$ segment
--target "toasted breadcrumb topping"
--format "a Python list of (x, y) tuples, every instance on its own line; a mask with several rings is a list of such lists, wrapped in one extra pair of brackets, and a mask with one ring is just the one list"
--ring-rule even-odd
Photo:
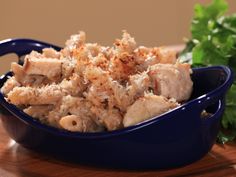
[(67, 40), (63, 49), (57, 51), (52, 48), (45, 48), (41, 53), (34, 51), (25, 56), (23, 67), (16, 63), (11, 63), (11, 68), (13, 76), (9, 78), (1, 89), (1, 91), (5, 96), (7, 101), (21, 108), (24, 107), (23, 111), (33, 117), (49, 125), (70, 131), (87, 132), (111, 131), (136, 124), (162, 114), (178, 106), (183, 102), (189, 99), (192, 91), (193, 84), (190, 76), (191, 70), (189, 64), (183, 64), (178, 62), (175, 51), (169, 51), (164, 47), (156, 47), (150, 48), (137, 45), (133, 37), (128, 32), (124, 31), (121, 39), (116, 39), (113, 46), (109, 47), (100, 45), (96, 43), (86, 43), (86, 36), (85, 32), (81, 31), (77, 34), (73, 35)]

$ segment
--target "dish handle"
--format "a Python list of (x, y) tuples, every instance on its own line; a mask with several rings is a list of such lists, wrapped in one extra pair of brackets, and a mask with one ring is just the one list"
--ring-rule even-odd
[[(33, 50), (40, 52), (41, 52), (43, 48), (50, 48), (50, 47), (55, 49), (56, 50), (60, 50), (61, 48), (57, 46), (47, 43), (35, 40), (29, 39), (8, 39), (0, 41), (0, 56), (7, 55), (5, 54), (15, 53), (19, 58), (29, 53)], [(21, 63), (20, 59), (19, 62), (20, 63)]]
[(226, 74), (222, 74), (225, 76), (225, 81), (216, 89), (209, 94), (207, 95), (203, 95), (202, 97), (198, 98), (198, 107), (201, 114), (204, 110), (212, 109), (210, 108), (216, 107), (213, 105), (218, 105), (218, 107), (212, 110), (211, 115), (206, 118), (203, 118), (202, 121), (207, 124), (214, 124), (214, 122), (216, 122), (222, 117), (219, 115), (222, 115), (224, 111), (225, 107), (225, 96), (227, 92), (230, 88), (233, 82), (233, 72), (229, 67), (225, 66), (220, 66), (221, 70)]

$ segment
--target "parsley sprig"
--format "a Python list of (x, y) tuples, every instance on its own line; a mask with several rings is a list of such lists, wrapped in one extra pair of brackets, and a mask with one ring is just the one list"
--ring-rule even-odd
[(198, 4), (195, 5), (195, 14), (191, 26), (191, 30), (192, 38), (188, 40), (185, 50), (181, 54), (181, 58), (184, 58), (190, 54), (193, 56), (191, 62), (193, 67), (203, 66), (222, 65), (227, 65), (233, 70), (235, 74), (234, 78), (234, 82), (232, 86), (228, 92), (226, 96), (226, 107), (224, 115), (221, 123), (222, 129), (218, 136), (218, 141), (222, 143), (235, 139), (236, 135), (236, 14), (226, 15), (228, 8), (228, 3), (224, 0), (214, 0), (209, 6), (205, 6)]

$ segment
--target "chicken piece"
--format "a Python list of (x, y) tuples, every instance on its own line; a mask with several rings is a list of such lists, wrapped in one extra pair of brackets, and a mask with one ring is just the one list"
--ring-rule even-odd
[(110, 108), (111, 107), (118, 107), (121, 112), (125, 112), (128, 106), (132, 104), (134, 102), (134, 98), (133, 96), (129, 96), (127, 88), (123, 86), (116, 81), (113, 81), (108, 84), (111, 86), (112, 92), (112, 96), (109, 97), (109, 102), (111, 102)]
[(174, 98), (177, 102), (181, 102), (186, 100), (190, 98), (192, 91), (193, 82), (192, 81), (190, 76), (191, 70), (190, 66), (191, 65), (187, 64), (176, 63), (175, 65), (169, 64), (158, 64), (154, 65), (149, 68), (149, 73), (148, 73), (152, 81), (152, 87), (154, 91), (155, 94), (165, 96), (163, 97), (170, 98)]
[(59, 100), (62, 98), (63, 94), (61, 90), (60, 86), (56, 85), (50, 85), (41, 88), (23, 87), (16, 87), (11, 91), (7, 94), (7, 98), (10, 103), (17, 105), (41, 105), (56, 104), (58, 100)]
[(137, 67), (138, 71), (142, 72), (147, 70), (148, 67), (159, 63), (166, 64), (175, 64), (177, 60), (176, 56), (176, 52), (167, 50), (165, 47), (159, 47), (151, 48), (139, 47), (134, 51), (135, 55), (136, 62), (139, 64), (135, 67)]
[(74, 132), (96, 132), (101, 131), (98, 127), (95, 122), (94, 122), (90, 119), (84, 118), (74, 115), (69, 115), (61, 118), (59, 122), (60, 126), (65, 129)]
[(6, 95), (16, 87), (20, 87), (22, 85), (15, 79), (14, 75), (13, 77), (9, 78), (5, 83), (1, 89), (1, 92), (5, 95)]
[(160, 63), (160, 60), (155, 56), (151, 54), (150, 53), (142, 64), (138, 66), (140, 72), (146, 71), (147, 70), (149, 66), (159, 63)]
[(142, 72), (144, 73), (137, 74), (130, 76), (129, 80), (130, 84), (130, 86), (128, 88), (128, 92), (130, 96), (134, 97), (135, 100), (136, 98), (144, 95), (144, 92), (147, 92), (151, 85), (151, 81), (147, 73), (148, 72)]
[(61, 61), (56, 59), (50, 58), (36, 58), (32, 57), (30, 58), (25, 58), (25, 62), (23, 66), (23, 68), (24, 72), (28, 75), (42, 75), (52, 80), (56, 80), (61, 77), (62, 69), (62, 65)]
[(119, 129), (123, 127), (122, 122), (123, 118), (119, 111), (120, 110), (118, 110), (114, 108), (110, 109), (106, 109), (97, 107), (92, 107), (91, 110), (96, 116), (91, 118), (98, 124), (105, 126), (107, 130), (112, 131), (110, 130), (115, 130)]
[(134, 125), (141, 122), (149, 119), (155, 116), (157, 116), (170, 110), (178, 106), (179, 104), (174, 101), (169, 100), (162, 96), (159, 96), (150, 94), (146, 94), (144, 97), (140, 98), (133, 103), (127, 110), (126, 114), (124, 116), (123, 123), (124, 127), (128, 127), (129, 126)]
[(112, 94), (108, 99), (108, 100), (112, 100), (112, 107), (114, 106), (120, 109), (120, 111), (124, 112), (128, 109), (126, 108), (131, 105), (138, 97), (143, 96), (146, 91), (148, 91), (151, 84), (149, 77), (146, 72), (143, 72), (143, 73), (130, 76), (129, 81), (130, 85), (124, 86), (123, 86), (118, 82), (113, 80), (107, 83), (107, 85), (110, 85), (112, 90)]

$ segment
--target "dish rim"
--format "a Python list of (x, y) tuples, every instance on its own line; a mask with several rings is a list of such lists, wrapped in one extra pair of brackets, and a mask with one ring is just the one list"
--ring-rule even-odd
[[(173, 109), (158, 116), (155, 116), (149, 119), (134, 125), (117, 130), (110, 131), (96, 132), (72, 132), (65, 130), (53, 127), (49, 125), (45, 124), (34, 118), (28, 115), (14, 105), (6, 101), (4, 96), (0, 91), (0, 104), (14, 116), (28, 124), (44, 131), (61, 136), (74, 138), (87, 139), (93, 139), (106, 138), (120, 135), (133, 132), (133, 131), (144, 128), (149, 125), (160, 122), (163, 120), (175, 118), (174, 114), (175, 115), (191, 106), (191, 105), (200, 103), (210, 99), (216, 94), (222, 90), (230, 83), (233, 82), (232, 70), (226, 66), (213, 66), (209, 67), (193, 68), (193, 72), (196, 71), (201, 70), (202, 72), (210, 70), (223, 70), (226, 74), (226, 78), (224, 82), (219, 86), (215, 89), (205, 94), (191, 100)], [(2, 80), (11, 76), (11, 72), (8, 72), (0, 77), (0, 83), (6, 83)]]

